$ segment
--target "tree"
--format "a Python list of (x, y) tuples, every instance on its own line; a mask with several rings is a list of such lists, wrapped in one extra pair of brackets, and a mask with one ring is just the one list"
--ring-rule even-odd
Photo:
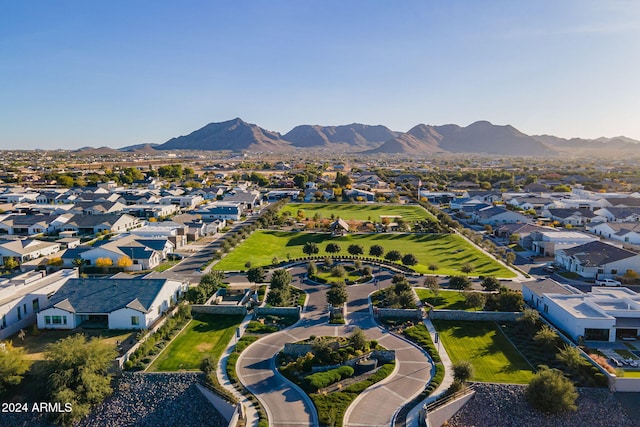
[(517, 244), (520, 240), (520, 234), (516, 233), (509, 235), (509, 243), (513, 244)]
[(315, 263), (316, 262), (310, 261), (308, 264), (307, 269), (307, 273), (309, 277), (314, 277), (317, 273), (318, 269)]
[(328, 245), (327, 243), (325, 250), (326, 252), (331, 254), (338, 253), (341, 251), (341, 248), (339, 244), (335, 243), (329, 243)]
[(359, 255), (363, 254), (363, 248), (361, 245), (355, 244), (351, 244), (352, 245), (349, 245), (347, 251), (348, 249), (349, 254), (356, 256)]
[(356, 350), (364, 350), (367, 345), (367, 340), (365, 335), (363, 331), (359, 327), (355, 327), (353, 331), (349, 337), (349, 345), (353, 347)]
[(406, 282), (407, 280), (405, 275), (401, 273), (396, 273), (392, 278), (392, 283), (395, 284), (402, 282)]
[(533, 339), (537, 344), (541, 345), (550, 350), (555, 350), (559, 338), (557, 332), (547, 325), (543, 325), (540, 329), (535, 335)]
[(439, 294), (440, 288), (439, 282), (438, 281), (436, 277), (432, 276), (427, 276), (424, 280), (423, 285), (427, 288), (433, 293), (434, 297), (434, 304), (435, 302), (435, 298), (437, 298)]
[(372, 256), (378, 257), (382, 257), (385, 251), (383, 246), (379, 245), (372, 245), (369, 250), (369, 255)]
[(499, 289), (500, 287), (500, 282), (496, 277), (492, 276), (488, 276), (483, 279), (483, 280), (481, 284), (485, 291), (495, 291)]
[(73, 266), (80, 268), (80, 267), (84, 265), (84, 261), (82, 258), (78, 257), (76, 258), (74, 258), (72, 262)]
[(57, 266), (61, 266), (63, 265), (63, 261), (62, 258), (58, 257), (54, 257), (50, 259), (49, 259), (47, 263), (47, 265), (57, 267)]
[(466, 292), (464, 296), (465, 296), (465, 305), (470, 308), (483, 308), (485, 304), (486, 300), (485, 295), (479, 292)]
[(505, 259), (508, 265), (509, 264), (513, 264), (516, 258), (516, 254), (513, 252), (507, 252), (505, 255)]
[(393, 291), (396, 295), (400, 295), (405, 292), (411, 292), (411, 287), (407, 280), (406, 282), (406, 280), (395, 283), (393, 287)]
[(459, 382), (463, 383), (469, 380), (474, 374), (474, 369), (472, 364), (468, 361), (461, 361), (454, 363), (452, 367), (453, 371), (454, 379)]
[(332, 277), (341, 278), (343, 278), (347, 276), (347, 274), (346, 270), (343, 266), (339, 265), (336, 266), (332, 268), (330, 273)]
[(129, 257), (125, 255), (125, 256), (120, 257), (117, 262), (117, 266), (121, 268), (125, 268), (129, 267), (133, 265), (133, 262), (130, 257)]
[(333, 266), (334, 262), (332, 258), (330, 257), (325, 257), (323, 261), (325, 267), (329, 267)]
[(316, 254), (320, 251), (316, 243), (312, 242), (306, 242), (303, 247), (303, 253), (304, 253), (309, 256)]
[(348, 300), (348, 296), (347, 287), (344, 282), (337, 282), (332, 284), (326, 295), (327, 301), (330, 304), (335, 307), (340, 306)]
[(250, 268), (247, 273), (247, 278), (250, 283), (260, 283), (264, 281), (266, 275), (264, 270), (260, 267), (253, 267), (255, 268)]
[(285, 269), (278, 269), (273, 272), (270, 284), (272, 290), (287, 289), (292, 281), (292, 277), (290, 273)]
[(463, 276), (452, 276), (449, 281), (449, 284), (450, 288), (458, 290), (466, 290), (471, 288), (471, 283), (470, 281), (467, 277)]
[(582, 364), (584, 360), (578, 348), (568, 344), (564, 344), (556, 355), (556, 359), (568, 366), (571, 369), (576, 369)]
[(4, 265), (7, 270), (12, 271), (16, 269), (19, 265), (19, 262), (13, 257), (8, 257), (4, 259)]
[(470, 273), (474, 270), (474, 266), (470, 263), (466, 263), (461, 266), (461, 271), (466, 274), (468, 275)]
[(523, 309), (523, 314), (520, 318), (519, 321), (523, 322), (527, 327), (528, 329), (533, 330), (537, 327), (539, 320), (540, 316), (537, 310), (528, 308)]
[(19, 384), (22, 380), (23, 376), (29, 368), (30, 364), (29, 360), (26, 359), (24, 348), (18, 347), (14, 347), (10, 341), (1, 343), (4, 345), (0, 349), (0, 393), (4, 392), (7, 386)]
[(572, 382), (557, 369), (550, 369), (545, 366), (541, 366), (541, 368), (535, 375), (529, 384), (526, 390), (526, 396), (532, 406), (540, 411), (553, 414), (569, 411), (573, 411), (577, 409), (575, 402), (578, 395)]
[(438, 265), (434, 263), (430, 263), (428, 267), (429, 270), (433, 272), (434, 271), (438, 270), (439, 266)]
[(395, 261), (393, 262), (400, 260), (402, 256), (400, 252), (396, 250), (393, 250), (386, 253), (385, 258), (386, 259), (390, 261)]
[(418, 261), (414, 254), (409, 253), (404, 255), (401, 260), (404, 265), (409, 266), (417, 265)]
[(113, 345), (108, 344), (104, 341), (97, 338), (88, 339), (82, 334), (77, 334), (60, 340), (47, 346), (44, 354), (45, 362), (42, 372), (42, 382), (47, 384), (51, 401), (60, 402), (63, 406), (67, 403), (71, 403), (71, 412), (59, 412), (58, 421), (63, 424), (71, 424), (85, 416), (89, 413), (91, 406), (99, 403), (112, 392), (111, 385), (111, 376), (109, 372), (117, 353)]

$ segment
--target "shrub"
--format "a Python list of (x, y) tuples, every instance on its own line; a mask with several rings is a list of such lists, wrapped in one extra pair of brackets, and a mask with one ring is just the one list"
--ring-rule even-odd
[(468, 361), (460, 361), (452, 365), (454, 377), (457, 382), (463, 383), (469, 380), (474, 374), (474, 370), (472, 364)]
[(562, 374), (562, 372), (556, 369), (550, 369), (545, 366), (541, 366), (541, 368), (531, 381), (526, 391), (526, 396), (533, 407), (543, 412), (552, 413), (558, 413), (576, 410), (577, 406), (575, 404), (578, 395), (572, 382)]

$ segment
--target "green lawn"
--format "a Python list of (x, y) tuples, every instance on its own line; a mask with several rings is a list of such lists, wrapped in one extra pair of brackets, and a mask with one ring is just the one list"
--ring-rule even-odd
[(297, 216), (299, 210), (303, 210), (305, 218), (313, 218), (317, 212), (321, 218), (331, 218), (332, 213), (335, 216), (347, 220), (368, 220), (377, 222), (381, 222), (381, 216), (401, 216), (406, 222), (413, 222), (428, 218), (434, 218), (434, 216), (421, 207), (414, 205), (390, 205), (378, 204), (374, 205), (341, 203), (292, 203), (284, 206), (280, 213), (289, 212), (293, 217)]
[(169, 345), (150, 366), (148, 370), (152, 372), (164, 371), (199, 370), (201, 360), (205, 357), (210, 356), (218, 359), (233, 336), (243, 317), (239, 316), (205, 315), (200, 313)]
[[(348, 255), (347, 248), (350, 244), (358, 244), (363, 246), (366, 256), (370, 247), (376, 244), (383, 246), (385, 251), (398, 250), (403, 254), (410, 253), (415, 255), (419, 263), (412, 267), (417, 273), (433, 273), (445, 275), (454, 275), (463, 274), (459, 268), (466, 263), (472, 264), (474, 268), (470, 275), (490, 275), (503, 278), (515, 277), (514, 273), (470, 244), (460, 236), (453, 234), (426, 234), (392, 233), (354, 234), (333, 238), (329, 233), (311, 233), (257, 230), (233, 251), (213, 267), (217, 270), (243, 270), (247, 261), (254, 267), (270, 265), (275, 255), (282, 260), (287, 259), (287, 254), (291, 258), (305, 257), (302, 251), (305, 242), (316, 242), (320, 249), (320, 256), (329, 255), (324, 251), (328, 242), (338, 243), (342, 249), (341, 254)], [(432, 264), (438, 265), (438, 270), (432, 271), (427, 268)]]
[(470, 309), (466, 307), (464, 293), (458, 291), (440, 290), (436, 298), (431, 290), (423, 288), (416, 288), (415, 291), (421, 301), (426, 302), (434, 306), (435, 309), (461, 310), (476, 311), (480, 309), (476, 308), (472, 308)]
[(433, 322), (439, 335), (453, 363), (464, 360), (472, 362), (475, 373), (472, 380), (483, 382), (514, 383), (527, 383), (533, 378), (533, 370), (526, 360), (520, 355), (512, 344), (505, 337), (494, 322), (466, 321), (442, 321), (434, 320)]

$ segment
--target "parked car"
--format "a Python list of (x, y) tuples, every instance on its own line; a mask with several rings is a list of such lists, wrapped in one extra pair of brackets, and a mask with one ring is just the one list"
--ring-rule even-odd
[(551, 273), (555, 272), (555, 266), (552, 264), (548, 264), (544, 266), (543, 269), (546, 272)]
[(616, 287), (621, 286), (621, 282), (613, 279), (599, 279), (594, 282), (598, 286), (603, 286)]

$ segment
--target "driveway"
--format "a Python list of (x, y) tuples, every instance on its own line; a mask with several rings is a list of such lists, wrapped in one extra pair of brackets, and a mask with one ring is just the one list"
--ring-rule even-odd
[[(326, 286), (304, 283), (304, 268), (296, 267), (291, 270), (296, 285), (307, 292), (308, 300), (300, 321), (291, 328), (264, 337), (247, 348), (240, 357), (236, 365), (239, 379), (262, 403), (268, 413), (271, 425), (280, 427), (293, 426), (318, 426), (315, 408), (307, 395), (275, 371), (274, 357), (287, 343), (307, 339), (312, 335), (321, 336), (341, 336), (350, 334), (356, 326), (361, 328), (369, 339), (375, 339), (387, 348), (396, 350), (396, 368), (391, 376), (362, 393), (345, 414), (345, 426), (390, 426), (395, 412), (406, 402), (422, 391), (430, 377), (431, 365), (422, 350), (378, 327), (369, 314), (367, 296), (376, 289), (374, 284), (351, 285), (348, 289), (349, 295), (347, 325), (328, 325), (326, 310)], [(391, 285), (392, 274), (383, 270), (379, 277), (379, 288)]]

